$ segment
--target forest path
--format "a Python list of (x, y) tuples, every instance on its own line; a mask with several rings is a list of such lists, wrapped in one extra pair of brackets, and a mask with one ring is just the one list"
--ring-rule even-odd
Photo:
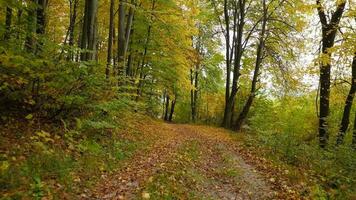
[[(152, 130), (157, 138), (153, 145), (145, 151), (138, 152), (133, 158), (125, 162), (121, 168), (112, 175), (104, 177), (95, 190), (87, 199), (230, 199), (281, 199), (280, 192), (277, 192), (274, 179), (271, 180), (266, 174), (247, 162), (240, 153), (241, 148), (236, 141), (234, 141), (231, 133), (223, 129), (203, 126), (168, 124), (162, 124), (158, 127), (147, 125), (147, 130)], [(146, 137), (150, 137), (149, 133)]]

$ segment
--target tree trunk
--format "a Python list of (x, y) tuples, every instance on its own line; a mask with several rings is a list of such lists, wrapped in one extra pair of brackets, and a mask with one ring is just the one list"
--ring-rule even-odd
[(163, 110), (162, 113), (162, 119), (164, 119), (165, 113), (166, 99), (166, 90), (164, 90), (163, 97), (162, 110)]
[[(75, 27), (77, 15), (77, 11), (79, 3), (79, 1), (77, 0), (71, 0), (70, 3), (71, 4), (70, 7), (71, 12), (70, 17), (69, 34), (69, 46), (72, 47), (74, 46), (75, 36)], [(70, 49), (69, 54), (67, 58), (67, 60), (74, 60), (74, 53), (73, 49)]]
[(351, 87), (345, 103), (344, 110), (337, 139), (337, 145), (339, 145), (343, 143), (345, 135), (349, 125), (349, 120), (352, 106), (356, 90), (356, 53), (354, 54), (352, 65), (352, 72)]
[(354, 124), (353, 131), (353, 135), (352, 146), (355, 150), (356, 148), (356, 112), (355, 114)]
[(166, 100), (166, 104), (165, 113), (164, 120), (167, 121), (168, 121), (168, 119), (169, 115), (168, 117), (169, 108), (170, 98), (168, 94), (167, 93)]
[(126, 54), (128, 50), (130, 38), (132, 30), (132, 26), (134, 19), (134, 8), (132, 7), (135, 3), (136, 2), (132, 1), (131, 2), (133, 5), (130, 7), (127, 21), (126, 25), (125, 42), (124, 54)]
[(331, 19), (329, 23), (327, 22), (327, 18), (325, 14), (322, 6), (320, 0), (316, 0), (317, 7), (318, 13), (322, 26), (322, 53), (328, 60), (321, 62), (320, 69), (320, 92), (319, 125), (319, 144), (321, 148), (325, 148), (327, 145), (329, 137), (328, 130), (328, 125), (330, 90), (331, 62), (331, 52), (328, 50), (333, 47), (340, 20), (344, 11), (344, 6), (345, 8), (346, 1), (342, 1), (337, 7), (336, 11), (332, 15)]
[(118, 25), (118, 51), (117, 49), (118, 56), (117, 54), (118, 60), (118, 68), (119, 78), (122, 73), (124, 69), (125, 63), (124, 65), (125, 57), (125, 46), (126, 42), (125, 35), (126, 31), (125, 30), (125, 19), (126, 15), (124, 1), (122, 0), (120, 0), (119, 4)]
[(228, 103), (229, 105), (230, 91), (230, 83), (231, 71), (230, 52), (230, 22), (228, 10), (228, 1), (226, 0), (224, 0), (224, 10), (225, 26), (226, 32), (225, 37), (226, 49), (226, 53), (225, 57), (226, 61), (226, 77), (225, 96), (225, 107), (223, 120), (222, 125), (223, 127), (227, 128), (229, 127), (228, 120), (229, 122), (228, 116), (232, 115), (230, 114), (231, 110), (227, 109), (229, 108)]
[[(136, 100), (137, 102), (142, 93), (143, 88), (144, 67), (146, 63), (146, 58), (150, 41), (151, 39), (151, 34), (153, 22), (153, 16), (151, 16), (150, 24), (149, 25), (147, 30), (147, 34), (144, 47), (144, 50), (141, 63), (140, 72), (140, 76), (137, 91), (137, 95)], [(156, 0), (153, 0), (152, 3), (151, 11), (153, 12), (155, 8)]]
[(36, 28), (37, 40), (36, 53), (40, 52), (42, 51), (43, 41), (43, 37), (42, 37), (45, 33), (46, 22), (46, 18), (45, 14), (47, 5), (47, 0), (36, 0), (38, 1), (37, 6), (37, 23)]
[(171, 108), (171, 109), (168, 121), (171, 122), (172, 122), (175, 109), (176, 99), (174, 99), (173, 101), (172, 99)]
[[(22, 7), (23, 5), (23, 0), (19, 0), (20, 7), (18, 8), (17, 15), (17, 26), (21, 26), (23, 11)], [(16, 39), (19, 40), (20, 38), (20, 31), (16, 31)]]
[(107, 80), (110, 76), (110, 69), (112, 65), (113, 46), (113, 40), (114, 34), (113, 36), (114, 28), (114, 0), (110, 0), (110, 14), (109, 30), (108, 43), (107, 58), (106, 75)]
[(81, 54), (81, 59), (82, 61), (86, 61), (93, 60), (95, 55), (95, 46), (96, 48), (95, 39), (95, 26), (97, 10), (98, 2), (97, 0), (86, 0), (85, 2), (84, 19), (82, 32), (81, 41), (81, 48), (83, 52)]
[(4, 40), (9, 40), (11, 35), (11, 31), (12, 19), (12, 13), (13, 11), (11, 7), (6, 7), (6, 12), (5, 25), (5, 29)]
[(260, 73), (260, 69), (263, 59), (264, 46), (265, 40), (265, 36), (267, 21), (267, 11), (266, 0), (262, 0), (263, 2), (263, 18), (261, 31), (259, 41), (259, 43), (257, 47), (257, 51), (255, 67), (254, 72), (251, 89), (250, 94), (243, 108), (243, 109), (239, 115), (236, 123), (235, 128), (237, 131), (241, 130), (243, 124), (248, 114), (251, 107), (256, 94), (258, 78)]
[[(34, 53), (35, 48), (34, 47), (35, 43), (35, 39), (34, 35), (36, 31), (36, 10), (31, 7), (29, 7), (27, 13), (28, 13), (27, 20), (26, 41), (25, 39), (25, 48), (28, 53)], [(32, 4), (37, 4), (37, 0), (30, 0), (29, 3)]]
[[(236, 24), (237, 31), (236, 39), (234, 48), (234, 61), (233, 78), (230, 96), (229, 97), (225, 106), (225, 109), (223, 125), (226, 129), (231, 127), (232, 115), (236, 97), (238, 90), (238, 83), (240, 75), (241, 61), (243, 50), (242, 44), (243, 34), (245, 23), (245, 10), (246, 0), (239, 0), (238, 2), (239, 6), (235, 5), (234, 20), (234, 24)], [(236, 22), (236, 18), (239, 13), (239, 19), (237, 25)]]

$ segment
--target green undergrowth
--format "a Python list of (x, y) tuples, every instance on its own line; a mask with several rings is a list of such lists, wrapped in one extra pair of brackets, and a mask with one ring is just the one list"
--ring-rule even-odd
[(238, 140), (243, 141), (244, 146), (260, 156), (272, 161), (273, 164), (285, 170), (285, 176), (294, 184), (294, 188), (298, 190), (302, 196), (313, 199), (351, 199), (356, 197), (356, 173), (354, 169), (356, 168), (356, 155), (354, 150), (344, 146), (336, 148), (331, 148), (324, 150), (319, 148), (316, 140), (310, 144), (303, 142), (300, 138), (286, 134), (281, 135), (279, 134), (271, 134), (259, 132), (258, 134), (254, 133), (244, 133), (244, 135), (233, 136)]
[[(319, 148), (318, 139), (318, 119), (315, 112), (310, 112), (315, 109), (314, 96), (286, 97), (278, 101), (268, 100), (261, 98), (257, 98), (243, 132), (238, 134), (231, 134), (238, 140), (242, 140), (244, 145), (253, 152), (259, 154), (271, 161), (277, 166), (282, 166), (286, 171), (285, 175), (289, 178), (292, 183), (294, 188), (300, 192), (303, 196), (313, 199), (354, 199), (356, 196), (356, 152), (350, 147), (352, 133), (352, 129), (348, 131), (345, 139), (345, 144), (338, 147), (335, 146), (336, 136), (338, 132), (339, 125), (342, 114), (339, 110), (344, 106), (344, 99), (337, 100), (337, 95), (335, 91), (331, 96), (336, 102), (330, 107), (331, 113), (329, 120), (329, 129), (330, 137), (327, 149), (323, 149)], [(351, 122), (350, 128), (354, 126)]]
[(127, 129), (119, 128), (109, 130), (86, 128), (67, 130), (66, 131), (61, 129), (49, 131), (32, 129), (27, 131), (35, 133), (22, 136), (11, 145), (11, 139), (5, 136), (1, 136), (1, 143), (4, 148), (0, 155), (0, 199), (40, 199), (44, 197), (58, 199), (66, 198), (75, 199), (79, 195), (87, 192), (84, 188), (89, 189), (95, 185), (102, 174), (110, 173), (119, 168), (122, 161), (126, 160), (132, 157), (137, 151), (147, 147), (150, 140), (143, 140), (140, 132), (132, 127)]

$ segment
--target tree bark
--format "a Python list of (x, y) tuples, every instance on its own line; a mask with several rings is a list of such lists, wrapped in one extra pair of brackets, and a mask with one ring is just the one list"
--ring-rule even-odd
[(176, 99), (174, 99), (173, 101), (172, 99), (171, 108), (171, 109), (168, 121), (171, 122), (172, 122), (175, 109), (176, 101)]
[(165, 113), (164, 120), (167, 121), (168, 121), (168, 119), (169, 115), (168, 117), (169, 113), (168, 115), (169, 110), (170, 98), (168, 94), (166, 96), (166, 104)]
[(228, 5), (228, 1), (226, 0), (224, 0), (224, 14), (226, 34), (225, 37), (226, 49), (226, 53), (225, 57), (226, 61), (226, 77), (225, 96), (225, 107), (223, 120), (222, 125), (223, 127), (228, 128), (229, 126), (228, 122), (229, 120), (230, 112), (231, 112), (228, 108), (228, 106), (230, 95), (231, 68), (230, 55), (230, 20), (228, 10), (229, 10)]
[(130, 39), (131, 34), (132, 30), (132, 26), (134, 19), (134, 8), (132, 6), (134, 6), (135, 2), (133, 1), (131, 1), (132, 5), (130, 6), (128, 17), (126, 25), (125, 42), (124, 54), (126, 54), (128, 50)]
[[(74, 46), (75, 36), (75, 26), (77, 17), (77, 13), (79, 2), (78, 0), (71, 0), (70, 3), (70, 17), (69, 34), (69, 43), (68, 43), (70, 47), (72, 47)], [(69, 54), (67, 58), (67, 60), (74, 60), (74, 53), (73, 49), (70, 49)]]
[(43, 37), (39, 37), (39, 36), (43, 36), (45, 34), (46, 22), (46, 14), (45, 14), (47, 6), (47, 0), (36, 0), (38, 1), (37, 6), (37, 11), (36, 9), (37, 15), (37, 21), (36, 28), (37, 40), (36, 53), (40, 52), (42, 51), (43, 43)]
[(85, 2), (84, 19), (82, 32), (81, 41), (81, 48), (84, 52), (81, 53), (81, 59), (82, 61), (86, 61), (93, 60), (95, 57), (95, 46), (96, 48), (95, 39), (95, 31), (96, 33), (95, 26), (96, 18), (98, 2), (97, 0), (86, 0)]
[(122, 73), (124, 69), (125, 63), (124, 65), (125, 57), (125, 48), (126, 40), (125, 36), (126, 32), (125, 27), (125, 20), (126, 14), (124, 2), (123, 0), (120, 0), (119, 4), (118, 25), (118, 51), (117, 49), (118, 56), (117, 54), (118, 60), (118, 70), (119, 76), (123, 74)]
[(107, 80), (110, 76), (110, 69), (112, 65), (113, 46), (113, 40), (114, 34), (113, 36), (114, 28), (114, 0), (110, 0), (110, 14), (109, 30), (108, 43), (107, 58), (106, 75)]
[(320, 0), (316, 0), (317, 7), (318, 13), (322, 27), (322, 54), (327, 58), (321, 63), (320, 70), (320, 87), (319, 124), (319, 144), (321, 148), (325, 148), (327, 145), (329, 137), (328, 128), (329, 105), (330, 103), (330, 87), (331, 65), (331, 52), (328, 50), (334, 46), (335, 39), (338, 28), (339, 23), (343, 13), (346, 2), (347, 1), (343, 1), (338, 5), (336, 10), (333, 14), (329, 23), (327, 22), (327, 18), (324, 12), (324, 9), (321, 4)]
[(353, 135), (352, 146), (355, 150), (356, 148), (356, 112), (355, 114), (354, 124), (353, 131)]
[(352, 72), (351, 87), (345, 103), (344, 110), (337, 139), (337, 145), (339, 145), (343, 143), (344, 142), (344, 138), (349, 125), (349, 120), (352, 106), (356, 90), (356, 53), (354, 54), (352, 65)]

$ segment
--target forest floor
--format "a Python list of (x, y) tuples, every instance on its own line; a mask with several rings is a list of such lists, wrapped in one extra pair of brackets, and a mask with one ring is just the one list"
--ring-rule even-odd
[(295, 186), (288, 184), (284, 170), (273, 167), (271, 163), (265, 159), (256, 156), (240, 144), (235, 134), (223, 129), (204, 126), (154, 123), (143, 126), (143, 138), (155, 138), (153, 143), (143, 150), (137, 152), (129, 159), (124, 161), (116, 171), (102, 176), (92, 191), (80, 194), (80, 199), (230, 199), (302, 199), (294, 190)]

